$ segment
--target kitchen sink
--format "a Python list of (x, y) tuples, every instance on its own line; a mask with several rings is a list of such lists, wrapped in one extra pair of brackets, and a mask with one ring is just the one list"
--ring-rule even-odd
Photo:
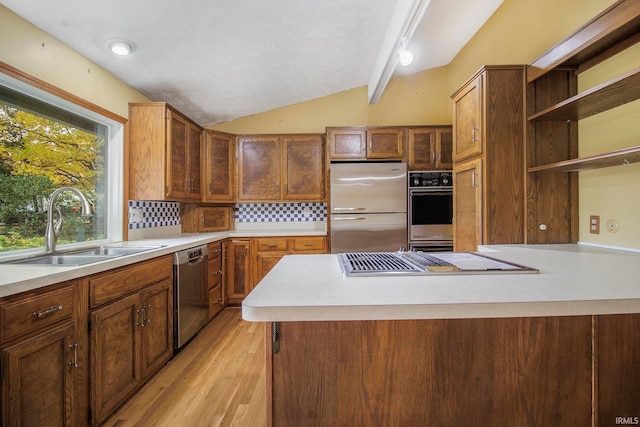
[(20, 265), (66, 266), (78, 266), (112, 259), (124, 256), (131, 255), (163, 247), (161, 244), (160, 246), (104, 246), (78, 250), (42, 255), (26, 258), (13, 260), (4, 262), (3, 264)]
[(104, 246), (101, 247), (86, 249), (70, 252), (69, 255), (86, 256), (102, 256), (115, 257), (135, 254), (138, 253), (154, 249), (160, 248), (162, 246), (156, 246), (132, 247), (125, 246), (119, 247), (112, 247)]
[(75, 255), (59, 254), (57, 255), (45, 255), (36, 257), (17, 260), (7, 262), (4, 264), (14, 264), (37, 265), (56, 266), (54, 265), (65, 266), (75, 266), (98, 262), (114, 258), (113, 256), (85, 255)]

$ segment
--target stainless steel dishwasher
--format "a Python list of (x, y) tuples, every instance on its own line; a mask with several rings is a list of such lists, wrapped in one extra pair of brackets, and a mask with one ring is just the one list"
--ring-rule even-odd
[(207, 268), (208, 253), (206, 244), (174, 253), (173, 265), (174, 271), (174, 348), (179, 349), (200, 330), (208, 321), (209, 312), (208, 301)]

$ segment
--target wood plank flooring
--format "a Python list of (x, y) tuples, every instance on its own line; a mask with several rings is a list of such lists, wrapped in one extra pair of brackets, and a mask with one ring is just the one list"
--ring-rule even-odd
[(266, 421), (265, 380), (265, 358), (264, 327), (263, 323), (252, 323), (241, 320), (241, 308), (226, 308), (200, 331), (198, 335), (127, 402), (102, 425), (109, 427), (140, 426), (212, 426), (242, 426), (257, 427), (264, 426)]

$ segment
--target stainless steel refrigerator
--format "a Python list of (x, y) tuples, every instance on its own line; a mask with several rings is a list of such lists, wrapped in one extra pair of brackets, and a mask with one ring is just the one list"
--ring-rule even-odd
[(331, 183), (330, 190), (330, 232), (332, 253), (364, 251), (396, 251), (402, 247), (407, 248), (407, 163), (364, 163), (331, 163), (330, 168)]

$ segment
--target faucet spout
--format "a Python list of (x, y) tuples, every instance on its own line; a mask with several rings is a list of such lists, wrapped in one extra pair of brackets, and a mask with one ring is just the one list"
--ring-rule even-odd
[[(92, 215), (92, 208), (91, 204), (84, 194), (79, 190), (73, 187), (66, 186), (58, 188), (50, 195), (48, 207), (44, 246), (45, 248), (45, 253), (51, 253), (55, 251), (56, 242), (59, 235), (63, 220), (61, 212), (59, 208), (55, 207), (55, 201), (61, 193), (68, 191), (75, 193), (81, 199), (81, 215), (87, 217)], [(58, 212), (59, 220), (54, 223), (53, 214), (54, 210)]]

